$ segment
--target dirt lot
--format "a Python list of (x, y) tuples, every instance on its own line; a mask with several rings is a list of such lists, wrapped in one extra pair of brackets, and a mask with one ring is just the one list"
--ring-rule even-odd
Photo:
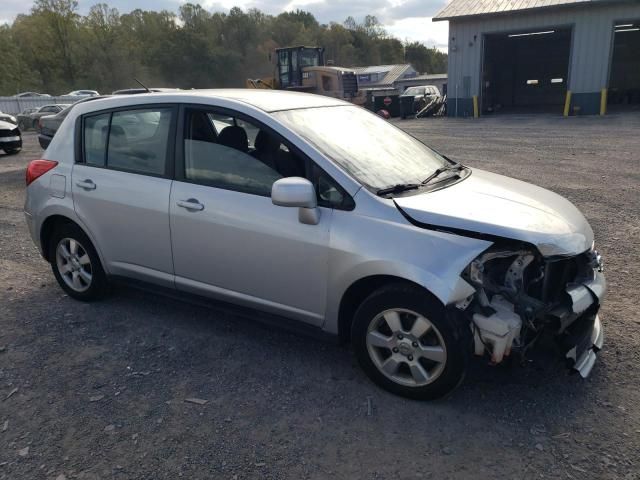
[[(587, 381), (550, 366), (499, 368), (476, 365), (461, 388), (447, 399), (429, 404), (405, 400), (378, 390), (358, 369), (348, 348), (278, 331), (241, 318), (141, 292), (119, 289), (114, 296), (98, 304), (84, 305), (65, 297), (30, 240), (22, 216), (25, 164), (41, 153), (32, 134), (25, 136), (26, 148), (19, 156), (0, 156), (0, 479), (51, 479), (360, 478), (485, 478), (640, 479), (640, 322), (638, 312), (640, 249), (640, 115), (599, 118), (504, 117), (475, 120), (432, 119), (403, 121), (400, 125), (449, 156), (464, 163), (536, 183), (569, 197), (589, 218), (605, 260), (610, 292), (602, 313), (605, 329), (605, 349)], [(183, 401), (189, 396), (208, 400), (204, 406)]]

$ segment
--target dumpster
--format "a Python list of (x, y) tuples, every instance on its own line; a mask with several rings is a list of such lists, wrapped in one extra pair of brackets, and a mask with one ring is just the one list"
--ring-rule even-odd
[(385, 95), (375, 96), (374, 93), (373, 111), (376, 112), (381, 109), (387, 110), (392, 117), (397, 117), (401, 115), (400, 107), (399, 94)]
[(399, 97), (400, 107), (400, 116), (404, 119), (415, 114), (415, 97), (412, 95), (408, 95)]

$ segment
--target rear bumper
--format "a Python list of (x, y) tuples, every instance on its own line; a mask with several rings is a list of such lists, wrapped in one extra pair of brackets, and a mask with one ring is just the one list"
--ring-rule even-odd
[(40, 252), (41, 255), (43, 255), (43, 251), (38, 236), (35, 218), (34, 219), (33, 215), (25, 210), (24, 212), (26, 224), (27, 224), (30, 236), (32, 240)]

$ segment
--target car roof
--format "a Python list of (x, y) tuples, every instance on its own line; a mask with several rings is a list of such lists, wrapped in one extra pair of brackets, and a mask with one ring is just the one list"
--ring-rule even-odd
[(334, 98), (313, 94), (289, 91), (284, 91), (261, 89), (212, 89), (210, 90), (179, 90), (157, 93), (153, 92), (140, 95), (119, 95), (91, 103), (92, 106), (100, 106), (100, 108), (110, 108), (137, 104), (143, 95), (145, 99), (144, 103), (149, 103), (153, 99), (159, 102), (196, 103), (200, 100), (206, 100), (225, 99), (252, 106), (266, 112), (332, 106), (351, 105), (350, 103)]

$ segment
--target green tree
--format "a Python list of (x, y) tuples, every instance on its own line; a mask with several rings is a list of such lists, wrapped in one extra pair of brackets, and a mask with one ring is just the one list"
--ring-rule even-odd
[(186, 88), (243, 86), (247, 78), (258, 78), (273, 74), (274, 65), (269, 59), (275, 48), (294, 45), (324, 46), (326, 59), (346, 67), (407, 61), (423, 72), (441, 72), (446, 70), (446, 55), (415, 42), (403, 46), (399, 40), (388, 35), (375, 16), (366, 16), (360, 23), (350, 16), (343, 24), (335, 23), (321, 25), (311, 13), (299, 9), (272, 16), (255, 9), (232, 8), (228, 13), (211, 12), (199, 4), (184, 3), (178, 13), (137, 9), (124, 15), (105, 3), (95, 4), (84, 17), (78, 14), (76, 0), (35, 0), (30, 14), (18, 16), (11, 25), (0, 26), (0, 41), (6, 48), (0, 67), (0, 95), (12, 95), (19, 91), (32, 90), (61, 94), (73, 89), (94, 88), (107, 93), (116, 89), (137, 86), (134, 77), (151, 86), (173, 86)]

